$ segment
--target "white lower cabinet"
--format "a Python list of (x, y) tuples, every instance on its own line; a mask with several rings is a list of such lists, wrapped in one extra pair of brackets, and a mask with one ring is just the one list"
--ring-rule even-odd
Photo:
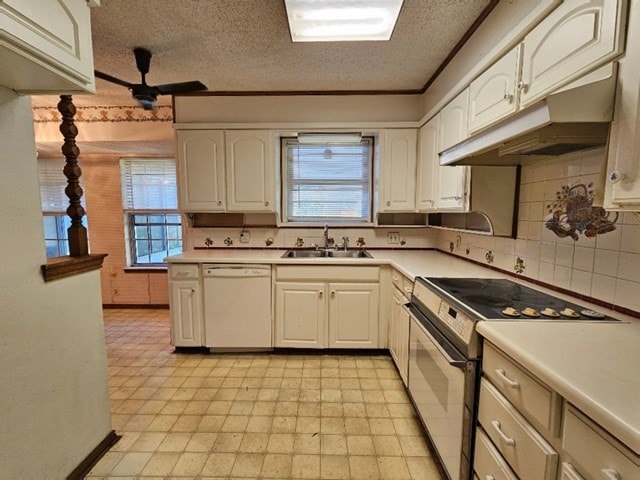
[[(317, 267), (289, 266), (277, 268), (275, 288), (275, 347), (312, 348), (378, 348), (379, 308), (379, 267)], [(342, 279), (339, 283), (331, 280)]]
[(203, 345), (203, 338), (202, 325), (203, 321), (202, 310), (202, 298), (199, 279), (190, 279), (188, 280), (175, 280), (170, 281), (170, 300), (171, 322), (171, 344), (177, 347), (198, 347)]
[(400, 375), (405, 385), (408, 384), (409, 337), (409, 331), (410, 317), (405, 305), (408, 301), (401, 291), (394, 287), (392, 295), (391, 316), (390, 316), (388, 340), (390, 353), (398, 369)]
[[(570, 461), (563, 466), (563, 476), (565, 470), (571, 472), (575, 477), (567, 476), (566, 478), (597, 480), (627, 480), (640, 478), (640, 467), (637, 463), (640, 459), (624, 446), (611, 437), (578, 410), (570, 404), (565, 404), (562, 446), (565, 456)], [(635, 462), (631, 459), (635, 457)]]
[(484, 349), (476, 435), (474, 466), (475, 475), (480, 479), (541, 480), (623, 480), (640, 478), (640, 460), (637, 455), (604, 430), (549, 387), (541, 382), (515, 361), (486, 341)]
[(276, 336), (275, 341), (275, 347), (320, 348), (325, 348), (326, 310), (326, 285), (322, 283), (291, 283), (277, 282), (275, 290), (276, 294), (275, 303), (276, 322), (275, 329)]

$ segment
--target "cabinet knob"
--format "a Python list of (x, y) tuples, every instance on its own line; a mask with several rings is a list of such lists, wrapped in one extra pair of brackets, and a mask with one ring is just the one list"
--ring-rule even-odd
[(331, 292), (331, 296), (334, 297), (335, 297), (336, 291), (334, 290), (332, 291)]
[(615, 170), (609, 174), (609, 180), (614, 184), (618, 183), (626, 179), (626, 175), (625, 173), (618, 170)]
[(389, 201), (387, 201), (386, 204), (387, 206), (391, 206), (391, 202)]
[(323, 296), (323, 291), (319, 291), (318, 293), (320, 298), (324, 297)]
[(265, 206), (269, 206), (269, 202), (267, 200), (265, 203)]
[(195, 293), (195, 289), (193, 287), (191, 290), (191, 293)]
[(525, 91), (528, 87), (528, 86), (525, 82), (521, 81), (517, 83), (517, 86), (518, 90), (523, 91)]
[(218, 200), (217, 204), (220, 205), (222, 205), (222, 201), (220, 200)]
[(513, 99), (513, 95), (509, 94), (510, 93), (505, 93), (503, 97), (503, 100), (507, 101), (505, 102), (511, 103)]

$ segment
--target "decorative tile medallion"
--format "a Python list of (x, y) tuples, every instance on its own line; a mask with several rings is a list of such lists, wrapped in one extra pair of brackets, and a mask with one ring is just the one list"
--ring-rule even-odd
[(525, 266), (525, 262), (523, 258), (517, 257), (516, 263), (515, 263), (514, 267), (514, 271), (519, 274), (525, 273), (524, 272), (526, 267)]
[(608, 212), (601, 207), (594, 207), (595, 190), (592, 183), (586, 184), (577, 184), (573, 186), (565, 185), (560, 191), (556, 192), (556, 200), (547, 206), (548, 214), (545, 218), (545, 227), (554, 232), (559, 238), (570, 237), (577, 242), (580, 233), (587, 237), (594, 237), (599, 234), (603, 234), (615, 230), (615, 223), (618, 218), (618, 212)]

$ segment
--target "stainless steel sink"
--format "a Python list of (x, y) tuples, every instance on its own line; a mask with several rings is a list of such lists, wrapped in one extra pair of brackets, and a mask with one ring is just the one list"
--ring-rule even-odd
[(282, 258), (373, 258), (366, 250), (348, 250), (346, 251), (342, 250), (287, 250), (282, 256)]

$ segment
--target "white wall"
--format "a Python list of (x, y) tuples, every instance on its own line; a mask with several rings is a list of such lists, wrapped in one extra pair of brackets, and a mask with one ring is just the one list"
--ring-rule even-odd
[(1, 247), (0, 305), (0, 477), (10, 479), (65, 478), (112, 430), (108, 395), (106, 355), (101, 306), (99, 272), (95, 271), (44, 284), (39, 267), (46, 262), (36, 162), (30, 98), (0, 87), (0, 150), (2, 154), (2, 174), (0, 178), (0, 243)]
[(395, 122), (418, 121), (421, 115), (420, 95), (296, 95), (288, 96), (275, 95), (271, 96), (197, 96), (175, 97), (175, 118), (177, 123), (328, 123), (349, 122), (353, 123), (376, 122)]

